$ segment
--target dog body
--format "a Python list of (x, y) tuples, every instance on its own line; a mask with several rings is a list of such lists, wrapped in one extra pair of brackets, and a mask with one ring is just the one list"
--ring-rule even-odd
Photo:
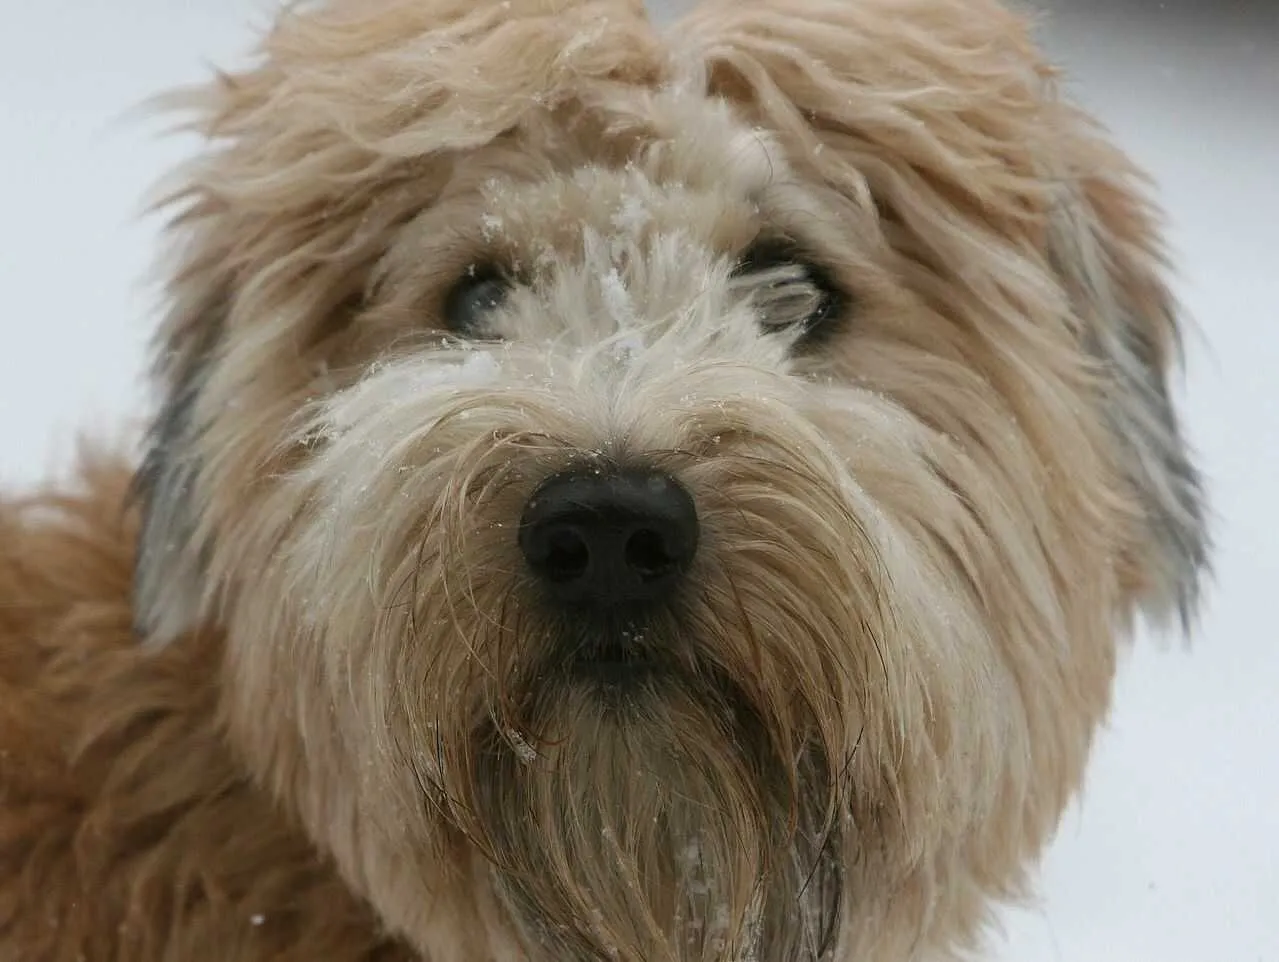
[(977, 946), (994, 903), (1016, 897), (1081, 779), (1122, 643), (1137, 613), (1192, 615), (1207, 551), (1200, 486), (1166, 393), (1179, 335), (1154, 216), (1136, 171), (1083, 114), (1062, 103), (1020, 20), (996, 6), (948, 0), (710, 2), (660, 36), (635, 2), (334, 0), (282, 16), (257, 66), (182, 97), (210, 144), (166, 197), (175, 245), (155, 371), (162, 399), (141, 467), (91, 455), (80, 485), (0, 507), (0, 960), (58, 960), (685, 960), (946, 959)]

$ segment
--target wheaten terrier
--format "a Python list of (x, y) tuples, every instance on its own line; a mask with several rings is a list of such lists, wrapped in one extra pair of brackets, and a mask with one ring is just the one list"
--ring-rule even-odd
[(0, 954), (2, 962), (515, 962), (946, 959), (977, 946), (993, 905), (1017, 896), (1080, 778), (1109, 701), (1117, 653), (1138, 614), (1191, 616), (1208, 551), (1200, 484), (1166, 393), (1179, 338), (1155, 214), (1138, 173), (1089, 118), (1062, 102), (1022, 20), (987, 0), (710, 0), (666, 33), (647, 23), (639, 0), (330, 0), (284, 13), (253, 67), (176, 98), (208, 143), (167, 194), (173, 252), (155, 370), (162, 399), (139, 470), (100, 452), (85, 458), (79, 485), (3, 501), (0, 522)]

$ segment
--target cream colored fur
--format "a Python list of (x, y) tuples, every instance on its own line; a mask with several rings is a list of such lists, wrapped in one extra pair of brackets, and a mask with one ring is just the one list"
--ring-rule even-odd
[[(1207, 550), (1199, 484), (1166, 394), (1178, 334), (1155, 217), (1137, 173), (1085, 116), (1063, 103), (1021, 20), (986, 0), (711, 0), (662, 35), (624, 0), (333, 0), (284, 15), (255, 67), (178, 98), (210, 143), (167, 194), (176, 246), (155, 374), (165, 397), (139, 479), (141, 524), (134, 599), (139, 665), (212, 644), (216, 709), (202, 719), (242, 770), (407, 951), (434, 962), (946, 959), (977, 946), (994, 904), (1017, 896), (1080, 781), (1109, 701), (1116, 656), (1137, 611), (1191, 613)], [(538, 607), (513, 539), (523, 506), (538, 483), (565, 467), (653, 464), (677, 476), (696, 498), (703, 534), (685, 602), (641, 627), (673, 670), (619, 707), (556, 669), (558, 623)], [(847, 299), (828, 337), (801, 343), (797, 325), (816, 293), (733, 270), (758, 235), (787, 236), (830, 270)], [(490, 263), (519, 279), (478, 340), (445, 332), (442, 305), (459, 277)], [(0, 955), (23, 942), (23, 922), (0, 922)], [(155, 952), (144, 959), (223, 958)]]

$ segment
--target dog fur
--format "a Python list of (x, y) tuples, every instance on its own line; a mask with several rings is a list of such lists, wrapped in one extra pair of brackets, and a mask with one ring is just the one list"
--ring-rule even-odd
[[(631, 0), (330, 0), (284, 12), (253, 66), (172, 98), (208, 142), (160, 201), (171, 213), (166, 317), (154, 353), (160, 403), (142, 460), (90, 450), (73, 481), (0, 501), (0, 962), (428, 962), (949, 959), (978, 948), (995, 904), (1017, 897), (1079, 783), (1135, 616), (1192, 618), (1209, 551), (1202, 487), (1167, 393), (1180, 337), (1157, 215), (1143, 177), (1088, 116), (1063, 101), (1022, 17), (984, 0), (711, 0), (662, 33)], [(704, 533), (686, 595), (633, 639), (664, 666), (663, 680), (613, 701), (567, 671), (562, 643), (571, 626), (538, 603), (512, 541), (522, 507), (541, 481), (566, 467), (660, 464), (694, 493)], [(515, 279), (470, 338), (443, 330), (448, 296), (469, 270), (494, 263)], [(826, 288), (793, 265), (744, 271), (741, 254), (760, 238), (780, 237), (830, 275)]]

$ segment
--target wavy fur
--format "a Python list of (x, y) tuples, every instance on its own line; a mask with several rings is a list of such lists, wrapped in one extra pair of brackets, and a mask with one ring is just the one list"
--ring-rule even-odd
[[(154, 376), (163, 398), (140, 466), (88, 455), (75, 485), (0, 502), (0, 960), (578, 962), (955, 958), (978, 947), (993, 905), (1018, 896), (1082, 776), (1109, 703), (1116, 656), (1137, 613), (1192, 615), (1209, 550), (1201, 485), (1168, 396), (1179, 331), (1154, 209), (1138, 172), (1083, 113), (1064, 103), (1022, 20), (985, 0), (709, 0), (663, 35), (627, 0), (329, 0), (283, 13), (252, 67), (164, 101), (187, 114), (208, 145), (159, 195), (169, 215), (168, 314), (157, 335)], [(636, 465), (666, 469), (694, 494), (704, 535), (683, 593), (627, 635), (661, 670), (617, 700), (581, 682), (569, 666), (590, 630), (541, 604), (513, 541), (523, 504), (556, 471)], [(479, 268), (501, 270), (513, 286), (471, 341), (444, 329), (451, 287)], [(814, 263), (751, 273), (743, 254), (757, 239), (780, 239)], [(833, 303), (819, 339), (792, 323)]]

